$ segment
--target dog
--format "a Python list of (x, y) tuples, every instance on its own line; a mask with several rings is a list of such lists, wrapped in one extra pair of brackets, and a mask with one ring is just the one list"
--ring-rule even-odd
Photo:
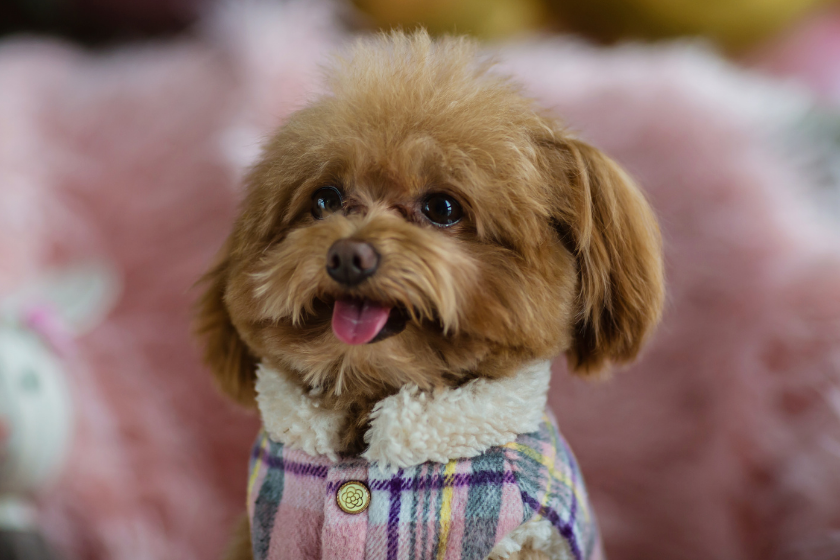
[(194, 328), (205, 346), (205, 357), (221, 389), (239, 403), (260, 410), (264, 426), (251, 459), (248, 514), (229, 558), (505, 558), (510, 559), (599, 558), (603, 552), (577, 464), (544, 409), (552, 359), (563, 354), (574, 373), (588, 377), (634, 359), (660, 318), (664, 294), (661, 242), (655, 215), (629, 176), (604, 154), (574, 136), (524, 95), (512, 80), (495, 72), (473, 42), (464, 38), (433, 39), (420, 31), (388, 33), (360, 40), (329, 71), (326, 94), (292, 115), (269, 142), (249, 174), (242, 209), (215, 265), (206, 273)]

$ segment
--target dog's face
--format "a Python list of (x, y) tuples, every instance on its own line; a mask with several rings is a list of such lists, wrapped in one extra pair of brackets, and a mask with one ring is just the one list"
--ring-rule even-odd
[(541, 115), (507, 80), (493, 75), (477, 62), (473, 46), (460, 39), (433, 44), (425, 34), (394, 34), (360, 44), (332, 77), (330, 94), (294, 115), (272, 140), (249, 177), (247, 198), (218, 265), (208, 273), (209, 288), (199, 306), (198, 331), (206, 339), (207, 357), (224, 389), (243, 402), (253, 398), (253, 372), (256, 361), (280, 364), (304, 383), (349, 406), (361, 400), (379, 398), (410, 382), (422, 387), (459, 383), (478, 376), (503, 376), (530, 360), (566, 353), (574, 370), (593, 371), (606, 362), (632, 359), (659, 316), (663, 290), (658, 226), (642, 196), (618, 167), (595, 149), (569, 137), (550, 119)]

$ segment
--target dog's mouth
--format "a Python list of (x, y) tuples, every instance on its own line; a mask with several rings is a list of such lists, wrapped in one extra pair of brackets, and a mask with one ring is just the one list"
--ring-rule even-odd
[(404, 312), (397, 306), (389, 306), (367, 299), (341, 298), (336, 300), (333, 307), (331, 323), (333, 332), (338, 339), (347, 344), (356, 345), (378, 342), (405, 330), (407, 319)]

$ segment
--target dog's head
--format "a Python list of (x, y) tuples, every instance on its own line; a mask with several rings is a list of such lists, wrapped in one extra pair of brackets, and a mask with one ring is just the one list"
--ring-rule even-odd
[(248, 178), (247, 194), (239, 217), (216, 266), (206, 276), (207, 290), (200, 302), (197, 329), (206, 346), (206, 357), (223, 389), (241, 402), (252, 403), (255, 363), (266, 360), (295, 373), (300, 383), (348, 401), (387, 394), (410, 382), (422, 387), (459, 383), (478, 376), (501, 377), (528, 361), (565, 352), (574, 371), (587, 372), (634, 357), (660, 314), (663, 295), (661, 251), (658, 228), (647, 202), (623, 171), (599, 151), (568, 135), (555, 121), (539, 112), (508, 80), (489, 71), (470, 42), (459, 38), (434, 42), (423, 32), (411, 35), (395, 33), (360, 42), (331, 74), (330, 93), (292, 116), (268, 144)]

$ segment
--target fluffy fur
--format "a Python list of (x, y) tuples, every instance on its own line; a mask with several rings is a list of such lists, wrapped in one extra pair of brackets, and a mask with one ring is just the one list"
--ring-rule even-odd
[[(350, 413), (343, 435), (344, 449), (361, 450), (363, 428), (374, 404), (409, 383), (423, 389), (462, 383), (476, 377), (503, 378), (525, 363), (568, 351), (573, 369), (588, 371), (633, 358), (659, 317), (663, 291), (658, 230), (650, 209), (630, 179), (603, 154), (564, 132), (556, 122), (541, 113), (506, 79), (490, 72), (469, 41), (452, 39), (434, 43), (423, 33), (410, 36), (394, 34), (358, 43), (330, 74), (330, 94), (293, 115), (270, 142), (249, 177), (244, 206), (218, 264), (204, 279), (210, 285), (200, 305), (197, 332), (205, 340), (206, 358), (224, 389), (241, 401), (251, 401), (257, 360), (288, 372), (304, 387), (317, 388), (325, 406)], [(403, 308), (409, 319), (405, 332), (376, 344), (350, 347), (334, 338), (329, 326), (332, 302), (349, 295)], [(383, 257), (377, 274), (355, 288), (345, 290), (326, 274), (326, 254), (333, 242), (346, 237), (370, 242)], [(427, 192), (450, 192), (465, 208), (465, 219), (446, 230), (424, 219), (419, 207)], [(312, 194), (322, 185), (336, 185), (345, 190), (344, 211), (317, 222), (309, 214)]]
[[(378, 402), (372, 411), (364, 439), (367, 447), (362, 456), (371, 462), (388, 467), (406, 467), (430, 461), (445, 462), (454, 457), (472, 457), (492, 446), (503, 445), (512, 441), (520, 434), (536, 430), (544, 413), (550, 373), (550, 361), (528, 365), (513, 376), (499, 380), (476, 379), (454, 389), (429, 393), (420, 391), (416, 385), (405, 385), (397, 393)], [(313, 454), (325, 454), (335, 459), (340, 446), (337, 436), (344, 420), (340, 411), (319, 406), (319, 394), (305, 395), (300, 386), (292, 382), (288, 373), (273, 371), (261, 365), (257, 371), (257, 401), (266, 431), (275, 440)]]
[(341, 443), (338, 436), (345, 419), (341, 410), (332, 410), (320, 407), (317, 398), (312, 397), (299, 385), (292, 382), (287, 373), (279, 373), (260, 364), (257, 370), (256, 390), (257, 394), (256, 398), (265, 430), (275, 440), (301, 449), (311, 455), (327, 455), (334, 461), (337, 457), (337, 451), (341, 449)]
[(536, 556), (536, 553), (543, 553), (549, 558), (560, 560), (573, 560), (574, 556), (560, 536), (547, 519), (540, 519), (527, 522), (514, 530), (496, 545), (486, 560), (526, 560), (522, 555), (532, 551)]
[(493, 381), (476, 379), (461, 387), (442, 393), (423, 394), (414, 386), (403, 386), (398, 393), (378, 402), (370, 415), (370, 426), (365, 435), (366, 450), (362, 455), (370, 461), (395, 467), (414, 465), (429, 461), (445, 462), (454, 457), (474, 457), (489, 447), (503, 445), (512, 441), (520, 434), (535, 431), (544, 413), (550, 373), (550, 361), (527, 365), (513, 376)]

